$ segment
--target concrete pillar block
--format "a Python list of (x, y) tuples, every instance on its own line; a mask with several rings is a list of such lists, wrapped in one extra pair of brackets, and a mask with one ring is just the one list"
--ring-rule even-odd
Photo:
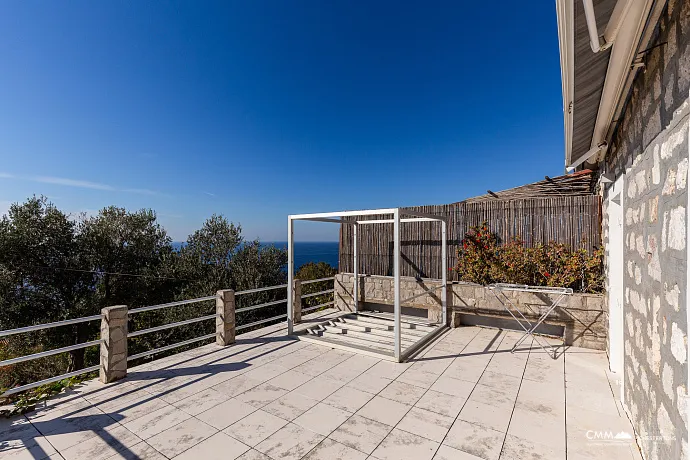
[(443, 319), (442, 316), (442, 309), (438, 308), (431, 308), (427, 309), (427, 318), (429, 322), (436, 323), (442, 323)]
[(235, 342), (236, 329), (235, 310), (235, 290), (217, 290), (216, 307), (217, 316), (216, 321), (216, 344), (222, 346), (226, 346)]
[(461, 321), (460, 312), (454, 310), (450, 312), (449, 313), (449, 320), (450, 324), (449, 324), (451, 328), (456, 328), (461, 326)]
[(301, 281), (298, 279), (293, 279), (293, 324), (297, 324), (301, 322), (302, 313), (301, 296)]
[(101, 309), (102, 316), (101, 329), (100, 361), (99, 380), (103, 383), (109, 383), (126, 377), (127, 373), (127, 342), (128, 320), (128, 307), (124, 305), (108, 307)]

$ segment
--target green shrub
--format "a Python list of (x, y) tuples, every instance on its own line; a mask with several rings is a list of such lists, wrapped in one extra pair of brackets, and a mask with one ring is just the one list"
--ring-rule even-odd
[(501, 245), (498, 236), (489, 230), (486, 223), (472, 228), (466, 235), (458, 252), (458, 263), (455, 268), (460, 280), (484, 285), (499, 282), (540, 286), (569, 287), (578, 292), (593, 293), (604, 292), (603, 260), (603, 250), (599, 248), (591, 254), (585, 249), (574, 250), (563, 244), (553, 242), (530, 248), (525, 246), (524, 241), (516, 237)]
[[(302, 282), (312, 280), (336, 276), (337, 269), (325, 262), (308, 262), (300, 267), (296, 273), (295, 278), (301, 280)], [(334, 280), (330, 280), (313, 283), (302, 286), (302, 295), (307, 295), (313, 293), (329, 290), (334, 288)], [(330, 293), (302, 299), (302, 309), (313, 307), (329, 302), (333, 300), (333, 294)]]

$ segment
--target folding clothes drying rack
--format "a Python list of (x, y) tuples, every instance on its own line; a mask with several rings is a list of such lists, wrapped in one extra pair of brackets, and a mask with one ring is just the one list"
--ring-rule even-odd
[[(523, 336), (516, 342), (511, 350), (512, 354), (517, 348), (526, 338), (531, 336), (548, 355), (553, 359), (557, 358), (557, 349), (534, 333), (542, 323), (559, 305), (566, 296), (573, 293), (572, 288), (556, 287), (532, 286), (526, 285), (502, 283), (496, 283), (487, 286), (507, 312), (517, 321), (524, 331)], [(539, 317), (536, 323), (532, 324), (524, 315), (507, 294), (510, 291), (547, 294), (552, 303), (547, 307)], [(517, 313), (517, 317), (513, 312)]]

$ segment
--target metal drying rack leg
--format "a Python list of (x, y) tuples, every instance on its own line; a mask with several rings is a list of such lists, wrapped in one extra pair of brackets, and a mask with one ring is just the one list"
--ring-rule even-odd
[[(539, 318), (535, 324), (530, 328), (529, 335), (536, 339), (535, 331), (558, 306), (565, 296), (567, 294), (563, 293), (559, 295), (559, 296), (547, 309)], [(550, 344), (548, 346), (553, 354), (553, 359), (556, 359), (557, 348)], [(521, 343), (526, 339), (526, 335), (524, 335), (516, 342), (515, 346), (517, 346)]]
[[(557, 359), (557, 347), (553, 346), (536, 334), (536, 330), (559, 305), (566, 295), (573, 291), (565, 288), (561, 290), (551, 292), (559, 295), (544, 312), (539, 317), (536, 323), (532, 324), (506, 294), (503, 288), (508, 288), (514, 291), (529, 292), (535, 288), (529, 286), (493, 284), (488, 286), (489, 290), (493, 293), (501, 305), (522, 328), (524, 333), (511, 349), (511, 353), (514, 353), (519, 346), (530, 336), (552, 359)], [(511, 309), (511, 306), (517, 313), (521, 319), (516, 316)], [(528, 326), (523, 325), (523, 320)]]

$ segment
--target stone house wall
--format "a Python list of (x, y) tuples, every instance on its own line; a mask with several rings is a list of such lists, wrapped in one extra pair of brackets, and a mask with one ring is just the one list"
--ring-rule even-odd
[[(603, 295), (577, 294), (568, 297), (561, 303), (561, 307), (554, 310), (544, 323), (560, 327), (566, 344), (601, 350), (605, 349), (608, 320), (606, 306)], [(472, 320), (474, 316), (497, 321), (485, 323), (497, 325), (504, 324), (514, 327), (519, 327), (489, 290), (481, 285), (454, 282), (447, 286), (447, 303), (450, 327), (457, 327), (464, 323), (476, 324)], [(367, 275), (360, 278), (360, 310), (373, 307), (378, 308), (393, 305), (394, 293), (392, 277)], [(553, 300), (549, 295), (532, 293), (510, 292), (509, 295), (517, 308), (530, 320), (538, 318)], [(440, 288), (432, 292), (405, 303), (405, 307), (420, 310), (416, 312), (405, 309), (410, 313), (425, 316), (432, 321), (440, 321), (442, 309)], [(335, 279), (335, 306), (342, 311), (354, 311), (353, 292), (353, 275), (349, 273), (339, 273)], [(401, 277), (401, 299), (411, 297), (431, 288), (441, 286), (440, 280), (424, 279), (420, 280), (410, 277)], [(508, 319), (507, 323), (501, 321)]]
[[(609, 179), (615, 180), (624, 175), (623, 207), (624, 261), (624, 402), (638, 435), (643, 455), (648, 460), (686, 458), (688, 433), (686, 416), (687, 372), (687, 335), (686, 302), (687, 257), (686, 238), (688, 152), (688, 132), (690, 122), (690, 1), (670, 0), (662, 15), (652, 49), (644, 57), (645, 67), (636, 77), (629, 102), (621, 118), (604, 161), (604, 170)], [(602, 182), (600, 186), (603, 199), (603, 240), (608, 254), (609, 238), (608, 231), (609, 185)]]

